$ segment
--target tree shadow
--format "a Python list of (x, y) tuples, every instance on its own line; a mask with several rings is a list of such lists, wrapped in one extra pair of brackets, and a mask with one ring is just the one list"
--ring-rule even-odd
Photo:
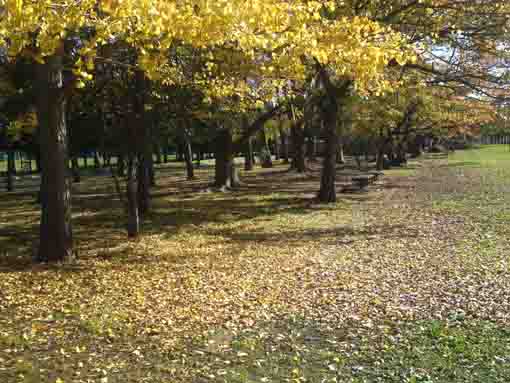
[[(195, 180), (185, 180), (182, 174), (177, 177), (160, 178), (158, 186), (152, 190), (153, 210), (144, 220), (142, 227), (142, 235), (162, 234), (166, 237), (172, 236), (189, 227), (206, 228), (208, 237), (221, 236), (238, 243), (253, 241), (278, 242), (277, 234), (268, 232), (234, 233), (229, 229), (212, 229), (207, 226), (212, 223), (221, 225), (236, 222), (247, 222), (262, 218), (270, 220), (282, 215), (305, 215), (313, 211), (332, 209), (327, 205), (320, 205), (315, 201), (320, 179), (320, 168), (314, 165), (306, 174), (288, 173), (286, 165), (279, 165), (274, 168), (251, 173), (243, 173), (242, 187), (227, 193), (215, 192), (201, 193), (207, 188), (209, 177), (203, 173)], [(127, 242), (126, 219), (122, 204), (114, 188), (112, 180), (105, 182), (105, 177), (89, 179), (75, 188), (73, 196), (73, 230), (78, 252), (108, 253), (109, 258), (113, 257), (111, 250)], [(33, 196), (9, 195), (0, 204), (2, 215), (17, 218), (0, 227), (0, 248), (16, 256), (8, 257), (0, 255), (1, 263), (6, 264), (13, 260), (16, 266), (20, 255), (26, 260), (31, 257), (38, 234), (39, 206), (34, 203)], [(300, 240), (312, 241), (313, 238), (369, 235), (369, 232), (354, 232), (346, 226), (342, 228), (299, 230), (286, 229), (278, 235), (293, 242)], [(347, 206), (352, 203), (367, 203), (374, 199), (374, 193), (354, 194), (340, 194), (341, 188), (350, 182), (350, 177), (358, 172), (338, 170), (338, 200)], [(407, 185), (384, 181), (376, 185), (378, 189), (408, 189)]]

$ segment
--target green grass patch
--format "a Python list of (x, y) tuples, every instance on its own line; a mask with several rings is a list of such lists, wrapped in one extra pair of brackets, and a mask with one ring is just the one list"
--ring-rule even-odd
[(321, 329), (308, 322), (296, 319), (275, 323), (270, 326), (246, 330), (234, 336), (224, 331), (213, 333), (199, 345), (195, 345), (193, 355), (189, 355), (196, 365), (202, 366), (200, 373), (206, 381), (243, 383), (266, 382), (356, 382), (433, 383), (474, 382), (481, 383), (504, 382), (510, 379), (510, 329), (485, 321), (464, 321), (463, 313), (454, 313), (447, 321), (427, 320), (402, 323), (392, 323), (381, 327), (380, 331), (370, 333), (363, 329), (348, 328), (333, 330)]

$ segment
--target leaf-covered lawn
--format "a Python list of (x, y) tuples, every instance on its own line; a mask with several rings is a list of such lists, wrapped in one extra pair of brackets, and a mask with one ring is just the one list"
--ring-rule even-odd
[(311, 200), (318, 184), (316, 172), (306, 177), (284, 172), (285, 166), (246, 175), (242, 190), (229, 194), (202, 192), (211, 170), (201, 169), (199, 181), (185, 182), (176, 168), (162, 168), (155, 193), (155, 211), (145, 223), (143, 240), (126, 242), (120, 204), (109, 195), (114, 190), (108, 177), (87, 179), (77, 188), (75, 230), (80, 258), (79, 264), (51, 268), (29, 265), (30, 241), (36, 235), (37, 211), (31, 196), (11, 195), (0, 201), (0, 308), (0, 382), (399, 382), (510, 382), (510, 294), (508, 186), (508, 154), (497, 146), (480, 150), (459, 152), (448, 158), (429, 158), (410, 165), (408, 170), (393, 170), (368, 194), (345, 194), (335, 206), (314, 205)]

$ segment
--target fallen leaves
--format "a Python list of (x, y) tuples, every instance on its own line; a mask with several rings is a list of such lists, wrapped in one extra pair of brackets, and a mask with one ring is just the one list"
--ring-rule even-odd
[[(0, 273), (0, 381), (23, 381), (30, 371), (39, 371), (40, 382), (158, 382), (249, 382), (396, 381), (418, 382), (441, 381), (439, 371), (456, 371), (455, 365), (464, 360), (488, 371), (489, 376), (506, 376), (504, 347), (495, 340), (504, 339), (509, 322), (510, 304), (507, 216), (494, 207), (490, 217), (480, 215), (479, 189), (470, 185), (478, 170), (465, 170), (462, 177), (465, 199), (444, 186), (452, 179), (460, 181), (447, 170), (432, 171), (428, 164), (413, 176), (390, 176), (390, 182), (402, 188), (376, 191), (365, 201), (342, 202), (332, 207), (309, 206), (296, 197), (296, 191), (269, 194), (221, 195), (197, 195), (183, 201), (176, 196), (158, 200), (148, 235), (135, 244), (109, 238), (110, 246), (94, 246), (103, 239), (99, 230), (93, 234), (98, 238), (81, 244), (83, 257), (77, 267), (38, 268)], [(497, 187), (488, 199), (483, 189), (484, 201), (505, 205), (506, 198)], [(180, 203), (179, 226), (174, 230), (168, 205)], [(414, 362), (425, 355), (430, 360), (422, 366)], [(480, 349), (465, 357), (465, 349)], [(483, 335), (492, 341), (484, 343)]]

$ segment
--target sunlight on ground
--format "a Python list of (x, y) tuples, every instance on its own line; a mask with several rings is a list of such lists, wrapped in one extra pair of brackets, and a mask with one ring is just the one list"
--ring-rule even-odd
[(158, 180), (154, 210), (144, 225), (144, 238), (133, 243), (125, 240), (122, 208), (115, 197), (84, 198), (89, 194), (110, 193), (111, 182), (89, 178), (79, 186), (75, 204), (75, 231), (80, 259), (78, 264), (51, 268), (27, 265), (32, 240), (36, 237), (37, 207), (30, 197), (9, 196), (0, 203), (2, 209), (0, 245), (5, 253), (0, 264), (0, 382), (16, 382), (198, 382), (502, 382), (510, 380), (510, 302), (508, 246), (509, 233), (507, 155), (502, 146), (455, 153), (447, 159), (426, 159), (409, 165), (408, 169), (388, 171), (382, 182), (365, 195), (340, 194), (340, 202), (332, 206), (316, 205), (311, 201), (318, 184), (317, 172), (300, 178), (282, 166), (243, 176), (244, 187), (230, 194), (205, 192), (210, 171), (203, 169), (197, 182), (185, 182), (180, 169), (168, 169)]

